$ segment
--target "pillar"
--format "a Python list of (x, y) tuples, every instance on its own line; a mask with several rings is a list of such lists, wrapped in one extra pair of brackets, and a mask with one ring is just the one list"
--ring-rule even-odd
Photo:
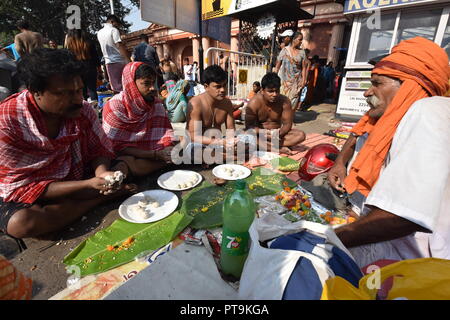
[[(233, 71), (233, 72), (236, 76), (237, 73), (237, 70), (238, 56), (234, 54), (230, 54), (230, 60)], [(233, 36), (232, 38), (231, 36), (231, 41), (230, 50), (238, 52), (239, 50), (239, 40), (237, 36)]]
[(199, 58), (200, 39), (199, 37), (198, 37), (192, 39), (193, 57), (193, 61), (198, 61), (196, 62), (200, 63)]
[(337, 48), (340, 48), (342, 45), (344, 34), (345, 25), (342, 23), (337, 23), (339, 24), (334, 24), (332, 28), (332, 34), (329, 47), (327, 61), (328, 63), (329, 61), (333, 62), (333, 66), (336, 67), (338, 62), (339, 56), (339, 51), (337, 51)]
[(157, 44), (156, 47), (156, 51), (160, 60), (162, 60), (164, 56), (164, 52), (163, 45), (161, 44)]
[(204, 55), (204, 59), (205, 63), (204, 62), (205, 68), (207, 64), (208, 66), (212, 64), (211, 56), (210, 54), (207, 58), (206, 53), (207, 51), (210, 47), (210, 39), (207, 37), (203, 37), (202, 39), (202, 43)]
[(164, 43), (163, 46), (163, 55), (162, 57), (163, 59), (165, 55), (167, 55), (172, 58), (173, 61), (174, 57), (173, 57), (170, 44), (166, 43)]

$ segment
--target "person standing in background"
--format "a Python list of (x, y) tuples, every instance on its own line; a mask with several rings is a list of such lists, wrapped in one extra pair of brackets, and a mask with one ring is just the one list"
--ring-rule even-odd
[(282, 49), (277, 59), (277, 62), (274, 71), (277, 73), (281, 80), (281, 94), (287, 96), (291, 102), (293, 108), (297, 110), (299, 103), (299, 96), (302, 89), (306, 86), (308, 73), (307, 56), (304, 49), (301, 48), (303, 37), (302, 33), (295, 33), (292, 37), (292, 42), (287, 46)]
[(161, 61), (161, 66), (165, 61), (170, 67), (169, 73), (170, 72), (176, 74), (179, 76), (179, 71), (177, 65), (172, 60), (169, 54), (166, 53), (165, 52), (163, 61)]
[(43, 38), (41, 34), (36, 32), (31, 31), (28, 21), (20, 21), (17, 26), (20, 31), (20, 33), (15, 36), (15, 47), (19, 55), (22, 56), (28, 53), (31, 53), (34, 49), (43, 47)]
[(160, 88), (163, 84), (164, 83), (162, 71), (160, 67), (160, 60), (158, 54), (156, 50), (152, 45), (148, 44), (146, 49), (145, 52), (145, 57), (148, 62), (146, 63), (149, 65), (155, 70), (157, 76), (156, 79), (156, 83), (155, 83), (157, 90), (160, 90)]
[(64, 47), (71, 51), (75, 56), (77, 60), (83, 62), (86, 68), (86, 72), (82, 77), (84, 84), (83, 92), (85, 100), (89, 97), (92, 101), (98, 101), (97, 89), (97, 69), (100, 65), (100, 60), (94, 43), (88, 39), (84, 32), (79, 29), (70, 29), (67, 34)]
[(185, 65), (184, 63), (183, 69), (184, 75), (184, 79), (190, 81), (194, 81), (193, 67), (194, 66), (189, 63), (189, 58), (185, 58), (184, 61)]
[(293, 30), (287, 29), (289, 30), (286, 30), (282, 33), (279, 35), (282, 40), (280, 44), (280, 50), (281, 50), (286, 47), (289, 46), (292, 40), (292, 37), (294, 34)]
[(199, 69), (198, 66), (198, 62), (194, 61), (193, 64), (193, 68), (194, 80), (192, 81), (199, 82), (199, 77), (198, 73)]
[(122, 73), (125, 65), (131, 61), (130, 56), (125, 46), (122, 41), (118, 28), (121, 24), (121, 23), (118, 17), (114, 15), (108, 16), (103, 28), (97, 33), (97, 37), (100, 44), (103, 56), (105, 60), (106, 68), (112, 90), (117, 93), (123, 90), (122, 83)]
[(324, 67), (323, 71), (323, 75), (325, 80), (326, 86), (326, 97), (327, 99), (332, 98), (333, 94), (333, 83), (336, 76), (336, 73), (334, 68), (333, 67), (333, 62), (329, 61), (327, 65)]
[(141, 42), (136, 46), (134, 47), (132, 56), (132, 60), (135, 62), (140, 62), (149, 63), (149, 61), (146, 57), (145, 53), (148, 46), (148, 36), (145, 34), (141, 34), (140, 37)]

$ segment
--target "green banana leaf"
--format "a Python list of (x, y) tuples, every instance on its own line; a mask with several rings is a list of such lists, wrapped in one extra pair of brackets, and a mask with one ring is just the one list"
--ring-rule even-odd
[(267, 195), (271, 195), (276, 193), (287, 187), (293, 188), (293, 187), (297, 186), (297, 183), (282, 174), (276, 173), (272, 170), (265, 168), (258, 168), (252, 171), (252, 175), (246, 179), (250, 192), (254, 197), (258, 197)]
[[(188, 193), (183, 199), (181, 211), (187, 215), (193, 217), (190, 227), (197, 229), (207, 229), (221, 226), (223, 222), (222, 217), (222, 208), (225, 197), (234, 190), (234, 182), (228, 182), (223, 186), (217, 186), (205, 181), (201, 186)], [(255, 197), (274, 194), (278, 192), (287, 186), (291, 187), (295, 187), (296, 183), (283, 175), (262, 167), (252, 171), (252, 175), (246, 179), (250, 193)]]
[(222, 208), (225, 197), (234, 190), (233, 183), (228, 183), (223, 186), (217, 186), (206, 181), (202, 185), (202, 186), (193, 190), (183, 198), (183, 203), (181, 209), (182, 212), (189, 216), (193, 217), (193, 220), (189, 226), (195, 229), (206, 229), (222, 226)]
[[(155, 250), (167, 244), (175, 238), (181, 231), (187, 227), (192, 220), (192, 217), (187, 216), (178, 210), (166, 218), (156, 222), (147, 224), (139, 224), (131, 223), (121, 219), (116, 220), (112, 225), (96, 234), (83, 242), (68, 255), (64, 258), (63, 262), (68, 266), (74, 265), (79, 267), (81, 271), (81, 276), (99, 273), (106, 271), (132, 261), (137, 255), (145, 251)], [(128, 237), (133, 237), (133, 241), (129, 247), (121, 250), (117, 250)], [(115, 250), (109, 251), (107, 246), (116, 246)]]
[[(206, 181), (183, 197), (180, 209), (164, 219), (150, 224), (134, 224), (121, 219), (116, 220), (112, 225), (96, 234), (83, 242), (68, 255), (64, 259), (64, 263), (68, 266), (75, 265), (80, 267), (81, 276), (99, 273), (109, 270), (129, 262), (142, 252), (155, 250), (165, 245), (171, 241), (183, 230), (188, 226), (197, 229), (205, 229), (217, 227), (222, 225), (222, 208), (225, 197), (234, 190), (234, 183), (230, 182), (220, 187)], [(286, 186), (293, 187), (297, 184), (283, 175), (264, 168), (258, 168), (252, 172), (251, 176), (246, 179), (251, 194), (255, 197), (277, 193)], [(133, 241), (130, 247), (119, 251), (117, 250), (109, 251), (108, 246), (118, 247), (131, 236)], [(207, 207), (206, 212), (200, 209)]]
[(281, 171), (286, 172), (298, 171), (299, 169), (299, 162), (290, 158), (286, 157), (282, 157), (271, 160), (271, 164), (273, 168)]

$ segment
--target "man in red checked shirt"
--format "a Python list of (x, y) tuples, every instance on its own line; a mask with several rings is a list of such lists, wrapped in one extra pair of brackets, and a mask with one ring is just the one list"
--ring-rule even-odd
[[(111, 160), (114, 156), (111, 144), (102, 129), (97, 115), (90, 105), (83, 101), (83, 83), (81, 77), (83, 68), (68, 50), (37, 49), (32, 53), (23, 57), (18, 66), (19, 73), (25, 82), (27, 89), (6, 99), (0, 106), (0, 229), (9, 235), (18, 238), (36, 237), (59, 230), (76, 220), (95, 206), (112, 198), (129, 192), (135, 186), (123, 186), (121, 191), (113, 190), (104, 177), (114, 174), (110, 170)], [(127, 166), (122, 162), (118, 162), (114, 169), (127, 174)]]

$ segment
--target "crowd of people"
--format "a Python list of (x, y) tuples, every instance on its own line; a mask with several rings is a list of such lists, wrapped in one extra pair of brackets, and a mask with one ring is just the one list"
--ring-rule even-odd
[[(85, 98), (96, 99), (95, 82), (100, 63), (93, 43), (79, 30), (69, 31), (64, 44), (65, 49), (43, 48), (43, 37), (21, 25), (21, 33), (16, 38), (15, 46), (20, 59), (16, 68), (25, 89), (6, 98), (0, 106), (0, 230), (15, 238), (36, 237), (60, 230), (97, 206), (117, 197), (136, 192), (135, 178), (147, 175), (172, 163), (174, 146), (182, 142), (174, 135), (172, 123), (185, 122), (191, 140), (181, 149), (188, 155), (197, 147), (204, 148), (211, 146), (223, 153), (237, 145), (237, 137), (211, 136), (205, 133), (210, 129), (235, 129), (235, 108), (227, 95), (227, 63), (223, 57), (220, 65), (211, 65), (202, 72), (202, 90), (198, 89), (198, 66), (186, 59), (181, 72), (167, 54), (161, 62), (156, 52), (145, 36), (130, 56), (123, 43), (117, 28), (120, 21), (111, 15), (97, 35), (111, 88), (116, 94), (104, 105), (101, 120)], [(336, 229), (336, 234), (351, 251), (360, 267), (381, 258), (399, 260), (423, 257), (450, 258), (450, 221), (448, 214), (450, 195), (450, 125), (450, 98), (443, 97), (449, 88), (450, 69), (448, 56), (444, 50), (431, 41), (418, 37), (400, 42), (389, 55), (376, 62), (372, 73), (372, 86), (364, 93), (371, 108), (355, 126), (328, 176), (330, 186), (347, 197), (350, 211), (359, 218), (354, 223)], [(305, 132), (293, 127), (294, 110), (317, 99), (316, 90), (326, 94), (334, 77), (333, 65), (321, 66), (317, 57), (310, 58), (302, 46), (302, 33), (286, 33), (274, 70), (255, 83), (245, 113), (245, 130), (252, 131), (270, 141), (276, 136), (282, 153), (290, 154), (290, 148), (305, 140)], [(104, 178), (119, 170), (126, 176), (122, 185), (108, 184)], [(307, 88), (302, 101), (302, 91)]]

